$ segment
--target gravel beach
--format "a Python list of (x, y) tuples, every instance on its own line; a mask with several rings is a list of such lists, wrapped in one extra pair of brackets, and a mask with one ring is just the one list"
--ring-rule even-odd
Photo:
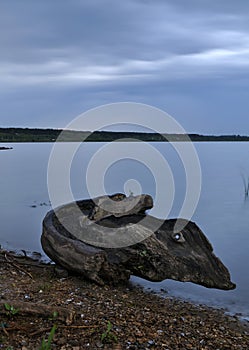
[[(243, 349), (248, 350), (249, 346), (249, 325), (242, 323), (235, 317), (226, 316), (223, 311), (197, 305), (171, 298), (162, 298), (157, 295), (145, 292), (141, 289), (130, 284), (121, 286), (109, 286), (101, 287), (76, 276), (65, 276), (62, 270), (55, 273), (54, 265), (43, 264), (24, 257), (20, 258), (2, 250), (0, 254), (0, 290), (1, 294), (0, 307), (0, 349), (18, 349), (27, 350), (46, 349), (50, 348), (42, 348), (42, 341), (46, 343), (51, 335), (51, 349), (70, 349), (74, 350), (85, 349), (117, 349), (192, 349), (205, 350)], [(55, 330), (53, 338), (51, 332), (53, 325)]]

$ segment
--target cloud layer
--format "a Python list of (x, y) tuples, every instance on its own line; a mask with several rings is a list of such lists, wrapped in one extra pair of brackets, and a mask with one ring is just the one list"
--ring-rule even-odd
[[(163, 107), (163, 103), (158, 97), (158, 91), (168, 90), (169, 85), (174, 90), (173, 95), (184, 94), (184, 86), (194, 87), (197, 81), (200, 87), (218, 80), (226, 87), (228, 82), (241, 87), (249, 77), (249, 24), (248, 17), (249, 3), (245, 1), (236, 2), (230, 1), (220, 1), (216, 2), (191, 0), (187, 3), (180, 1), (147, 1), (129, 0), (123, 3), (112, 0), (100, 1), (74, 0), (67, 2), (56, 0), (52, 2), (47, 0), (40, 2), (11, 0), (0, 4), (0, 44), (1, 48), (0, 65), (0, 92), (3, 100), (7, 102), (16, 98), (16, 94), (23, 95), (23, 102), (29, 95), (31, 104), (27, 109), (31, 124), (34, 123), (30, 114), (30, 108), (36, 101), (38, 106), (47, 98), (46, 92), (57, 101), (58, 97), (67, 95), (68, 103), (75, 101), (75, 95), (85, 93), (92, 102), (87, 104), (79, 102), (73, 113), (79, 108), (93, 106), (99, 103), (134, 98), (134, 90), (139, 101), (154, 103)], [(13, 115), (15, 109), (4, 105), (0, 115), (6, 117), (5, 113)], [(47, 119), (36, 113), (41, 125), (43, 119), (47, 124)], [(54, 116), (57, 120), (54, 124), (59, 124), (64, 120)], [(150, 85), (156, 93), (153, 101), (153, 91), (148, 90)], [(185, 99), (192, 100), (194, 96), (185, 95)], [(41, 96), (37, 102), (39, 92)], [(95, 96), (100, 96), (98, 101)]]

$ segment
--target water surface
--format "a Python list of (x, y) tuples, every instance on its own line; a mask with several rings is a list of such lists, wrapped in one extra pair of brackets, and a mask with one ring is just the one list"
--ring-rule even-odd
[[(225, 291), (211, 290), (189, 283), (182, 283), (168, 280), (158, 283), (152, 283), (133, 277), (134, 282), (155, 290), (165, 289), (171, 295), (189, 299), (193, 301), (226, 308), (229, 312), (242, 314), (245, 318), (249, 316), (249, 301), (248, 297), (249, 279), (248, 269), (249, 227), (249, 199), (244, 197), (242, 174), (248, 178), (249, 174), (249, 143), (194, 143), (199, 156), (202, 172), (202, 187), (200, 199), (192, 220), (196, 222), (204, 232), (213, 245), (216, 254), (230, 270), (233, 282), (238, 285), (235, 291)], [(0, 242), (3, 247), (33, 251), (43, 251), (40, 244), (41, 226), (42, 220), (47, 211), (51, 209), (49, 205), (50, 200), (47, 188), (47, 166), (52, 144), (46, 143), (41, 144), (34, 143), (30, 144), (13, 144), (14, 149), (0, 153), (0, 217), (1, 221)], [(104, 185), (107, 193), (123, 192), (125, 187), (126, 192), (136, 192), (136, 182), (129, 182), (129, 178), (140, 183), (142, 192), (151, 194), (155, 198), (157, 181), (154, 177), (153, 172), (143, 164), (133, 160), (124, 159), (113, 164), (107, 171), (105, 175)], [(93, 155), (104, 145), (100, 143), (85, 143), (76, 154), (71, 169), (71, 188), (76, 199), (85, 198), (89, 196), (86, 180), (86, 170)], [(177, 154), (168, 143), (156, 143), (151, 145), (157, 148), (168, 162), (172, 171), (175, 183), (175, 198), (169, 217), (177, 217), (180, 211), (186, 191), (186, 182), (184, 168)], [(162, 217), (163, 208), (157, 207), (153, 211), (154, 216)], [(167, 188), (167, 182), (165, 177), (165, 188)]]

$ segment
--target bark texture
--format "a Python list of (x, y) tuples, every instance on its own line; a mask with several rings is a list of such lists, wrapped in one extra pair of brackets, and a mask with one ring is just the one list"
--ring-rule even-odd
[(234, 289), (235, 285), (231, 282), (229, 271), (218, 258), (214, 255), (212, 246), (204, 234), (196, 224), (182, 219), (161, 220), (145, 214), (146, 210), (153, 206), (152, 198), (148, 195), (126, 197), (122, 194), (116, 194), (109, 197), (105, 196), (97, 198), (70, 203), (48, 213), (43, 222), (43, 230), (41, 240), (42, 246), (46, 254), (56, 263), (69, 271), (75, 272), (99, 284), (126, 282), (133, 275), (152, 281), (161, 281), (167, 279), (172, 279), (180, 281), (188, 281), (208, 287), (227, 290)]

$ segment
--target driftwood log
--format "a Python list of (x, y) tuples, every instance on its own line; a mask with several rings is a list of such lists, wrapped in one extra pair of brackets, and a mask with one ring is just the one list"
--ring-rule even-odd
[(24, 302), (13, 300), (1, 300), (0, 303), (0, 314), (6, 314), (7, 312), (5, 305), (10, 305), (14, 307), (21, 315), (31, 315), (40, 316), (45, 318), (50, 317), (54, 317), (54, 313), (56, 313), (56, 319), (64, 322), (68, 325), (72, 324), (72, 323), (76, 316), (76, 313), (72, 310), (67, 309), (67, 308), (56, 306), (51, 306), (39, 303), (28, 302)]
[[(153, 204), (152, 198), (148, 195), (126, 197), (122, 194), (117, 194), (110, 196), (106, 196), (70, 203), (49, 212), (44, 219), (41, 243), (46, 254), (55, 262), (67, 270), (77, 273), (101, 285), (105, 283), (118, 283), (128, 281), (131, 274), (152, 281), (161, 281), (167, 279), (172, 279), (180, 281), (189, 281), (210, 288), (215, 288), (227, 290), (235, 288), (235, 284), (231, 283), (229, 271), (218, 258), (214, 255), (212, 246), (204, 234), (196, 224), (182, 219), (161, 220), (146, 214), (146, 210), (152, 208)], [(176, 232), (176, 227), (181, 228)]]

